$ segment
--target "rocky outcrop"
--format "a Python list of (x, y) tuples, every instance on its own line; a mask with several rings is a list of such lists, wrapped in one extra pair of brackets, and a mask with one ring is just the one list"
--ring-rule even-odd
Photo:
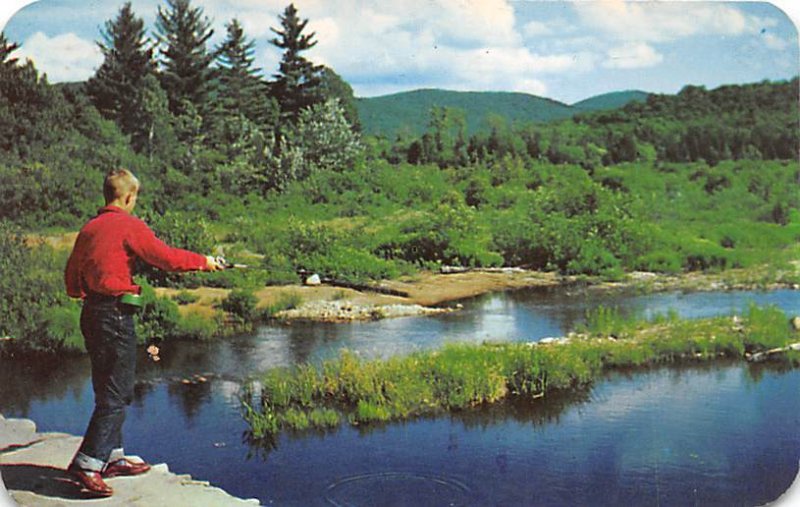
[[(116, 491), (112, 497), (105, 499), (94, 499), (84, 495), (66, 474), (65, 469), (81, 442), (82, 438), (62, 433), (37, 433), (34, 422), (24, 419), (6, 419), (0, 415), (0, 477), (12, 501), (21, 507), (51, 507), (69, 505), (80, 505), (171, 506), (179, 507), (212, 506), (227, 507), (260, 505), (257, 499), (244, 500), (234, 497), (204, 481), (198, 481), (189, 476), (171, 473), (166, 464), (157, 464), (148, 472), (140, 476), (108, 479), (108, 484)], [(7, 501), (0, 487), (0, 505), (5, 506)]]
[(386, 305), (360, 304), (344, 301), (314, 301), (303, 304), (297, 308), (281, 311), (274, 316), (279, 319), (292, 320), (309, 320), (327, 322), (341, 322), (411, 316), (435, 315), (454, 311), (449, 308), (434, 308), (413, 304), (394, 304)]

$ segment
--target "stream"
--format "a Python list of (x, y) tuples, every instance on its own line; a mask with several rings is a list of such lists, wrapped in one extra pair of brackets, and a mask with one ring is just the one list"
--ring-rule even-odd
[[(282, 433), (270, 448), (248, 444), (237, 395), (245, 378), (267, 368), (328, 359), (345, 347), (371, 359), (439, 347), (448, 342), (529, 341), (565, 334), (583, 321), (587, 311), (599, 305), (618, 307), (621, 312), (646, 316), (673, 311), (688, 319), (743, 312), (750, 303), (776, 305), (791, 315), (800, 315), (800, 294), (796, 291), (635, 294), (592, 292), (561, 287), (490, 294), (462, 301), (463, 309), (445, 315), (342, 324), (297, 323), (259, 327), (255, 332), (209, 343), (182, 342), (166, 343), (159, 364), (140, 358), (136, 395), (125, 424), (126, 450), (154, 462), (166, 462), (173, 471), (206, 480), (239, 497), (256, 497), (265, 505), (309, 506), (416, 505), (761, 505), (778, 497), (797, 476), (800, 457), (800, 370), (722, 361), (711, 364), (642, 369), (608, 374), (586, 390), (533, 403), (507, 402), (446, 416), (364, 427), (343, 426), (330, 432)], [(87, 358), (60, 362), (0, 360), (0, 413), (7, 417), (30, 417), (40, 430), (83, 434), (93, 403)], [(202, 374), (207, 382), (183, 383)]]

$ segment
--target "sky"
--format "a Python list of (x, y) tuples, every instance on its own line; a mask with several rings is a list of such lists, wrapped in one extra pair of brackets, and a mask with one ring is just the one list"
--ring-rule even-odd
[[(530, 93), (570, 104), (595, 95), (622, 90), (675, 93), (688, 84), (713, 88), (726, 84), (788, 79), (800, 74), (800, 59), (797, 26), (800, 10), (794, 0), (768, 2), (584, 0), (580, 1), (470, 0), (294, 0), (300, 16), (309, 20), (306, 31), (313, 31), (318, 44), (306, 54), (312, 61), (331, 67), (350, 83), (359, 98), (424, 88), (437, 88), (465, 91), (509, 91)], [(54, 82), (85, 80), (103, 61), (96, 43), (107, 20), (115, 18), (124, 0), (2, 0), (0, 22), (8, 39), (22, 44), (15, 56), (29, 59)], [(269, 43), (288, 0), (192, 0), (192, 5), (201, 7), (215, 29), (210, 46), (220, 45), (226, 33), (225, 26), (234, 17), (240, 20), (247, 36), (256, 42), (256, 63), (268, 78), (276, 71), (281, 52)], [(159, 7), (166, 8), (166, 0), (130, 0), (135, 14), (144, 20), (150, 36), (155, 37), (155, 18)]]

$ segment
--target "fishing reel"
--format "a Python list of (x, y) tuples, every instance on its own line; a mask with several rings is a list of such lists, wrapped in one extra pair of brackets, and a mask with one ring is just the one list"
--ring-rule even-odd
[(226, 270), (235, 268), (240, 269), (244, 269), (249, 267), (248, 265), (236, 263), (232, 263), (226, 260), (223, 256), (219, 255), (214, 258), (216, 262)]

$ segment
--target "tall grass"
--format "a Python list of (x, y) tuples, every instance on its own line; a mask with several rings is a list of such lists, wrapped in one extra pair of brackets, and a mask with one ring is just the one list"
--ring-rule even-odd
[[(317, 367), (309, 365), (270, 370), (260, 380), (262, 388), (260, 404), (247, 394), (243, 398), (246, 419), (255, 438), (269, 437), (282, 429), (334, 426), (345, 420), (357, 424), (401, 419), (446, 411), (463, 410), (513, 397), (534, 400), (554, 392), (586, 387), (605, 369), (681, 361), (706, 361), (721, 357), (743, 358), (745, 353), (785, 345), (800, 338), (789, 328), (787, 316), (778, 308), (751, 306), (742, 316), (679, 321), (675, 315), (647, 320), (622, 318), (613, 310), (598, 310), (589, 325), (590, 332), (565, 341), (543, 344), (507, 343), (477, 344), (449, 344), (438, 350), (414, 353), (408, 356), (366, 361), (353, 352), (344, 351), (339, 358), (327, 361)], [(797, 354), (784, 357), (798, 365)]]

